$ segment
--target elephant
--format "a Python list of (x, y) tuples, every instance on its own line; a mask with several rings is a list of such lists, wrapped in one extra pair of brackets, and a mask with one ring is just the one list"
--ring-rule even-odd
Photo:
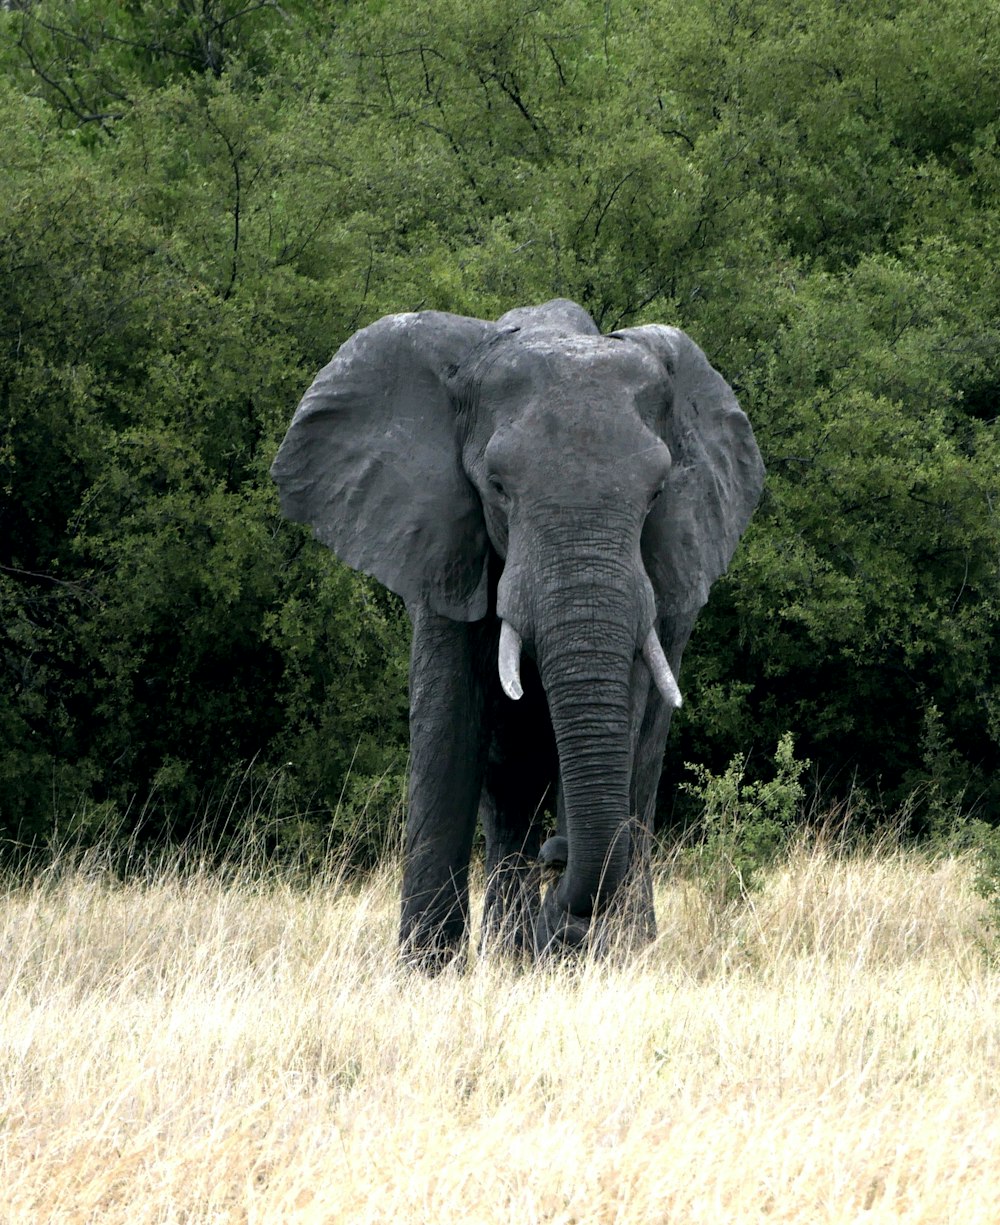
[[(728, 384), (684, 331), (662, 325), (634, 326), (603, 334), (582, 306), (558, 299), (509, 311), (493, 321), (430, 310), (388, 315), (354, 333), (316, 377), (298, 407), (271, 468), (285, 517), (304, 524), (347, 565), (370, 575), (403, 599), (413, 627), (410, 663), (410, 774), (404, 838), (400, 940), (403, 957), (433, 970), (466, 957), (469, 932), (469, 872), (477, 815), (484, 826), (486, 880), (482, 939), (533, 957), (593, 947), (627, 895), (643, 936), (654, 934), (650, 859), (655, 803), (671, 716), (682, 702), (677, 680), (683, 651), (712, 584), (725, 570), (763, 490), (764, 468), (752, 429)], [(542, 843), (547, 812), (556, 814), (557, 832)]]

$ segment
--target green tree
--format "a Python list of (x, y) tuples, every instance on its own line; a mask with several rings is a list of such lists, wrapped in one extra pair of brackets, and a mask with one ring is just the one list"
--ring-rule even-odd
[(289, 830), (322, 830), (335, 812), (354, 829), (364, 787), (386, 778), (375, 822), (388, 819), (405, 759), (405, 621), (397, 603), (280, 520), (267, 469), (298, 396), (341, 340), (384, 312), (430, 307), (486, 316), (560, 294), (582, 302), (605, 329), (660, 319), (689, 329), (736, 388), (754, 423), (770, 472), (766, 495), (728, 577), (718, 585), (685, 659), (686, 704), (669, 753), (716, 771), (790, 728), (831, 792), (861, 783), (893, 804), (910, 791), (941, 798), (942, 780), (993, 821), (1000, 816), (998, 445), (1000, 250), (996, 43), (989, 9), (966, 0), (848, 5), (822, 0), (594, 6), (579, 0), (501, 8), (481, 0), (386, 0), (381, 5), (223, 1), (161, 5), (39, 0), (0, 13), (0, 738), (0, 821), (8, 837), (43, 839), (71, 813), (96, 821), (138, 811), (151, 837), (201, 827), (245, 779), (272, 794)]

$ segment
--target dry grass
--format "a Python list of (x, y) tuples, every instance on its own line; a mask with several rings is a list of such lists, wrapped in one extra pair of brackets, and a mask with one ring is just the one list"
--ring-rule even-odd
[(664, 882), (659, 890), (660, 940), (626, 962), (524, 973), (494, 962), (431, 981), (399, 970), (394, 955), (396, 886), (389, 872), (359, 889), (251, 876), (225, 884), (206, 874), (163, 873), (141, 885), (122, 886), (83, 868), (7, 891), (1, 905), (0, 1221), (7, 1222), (575, 1222), (995, 1222), (1000, 1220), (1000, 978), (981, 953), (981, 918), (967, 863), (889, 853), (845, 860), (820, 847), (798, 852), (750, 903), (719, 913), (690, 885)]

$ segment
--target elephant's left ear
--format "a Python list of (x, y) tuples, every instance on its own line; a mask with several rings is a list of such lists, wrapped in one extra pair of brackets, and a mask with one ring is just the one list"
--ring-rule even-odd
[(448, 388), (448, 376), (475, 347), (495, 332), (495, 326), (477, 319), (431, 311), (387, 316), (354, 334), (315, 379), (298, 408), (270, 471), (280, 489), (282, 511), (288, 518), (313, 526), (316, 536), (349, 565), (370, 574), (410, 603), (424, 600), (438, 613), (456, 620), (476, 620), (486, 615), (488, 541), (479, 500), (462, 467), (456, 414)]
[(669, 389), (655, 421), (646, 422), (666, 441), (674, 461), (663, 496), (655, 505), (643, 533), (642, 552), (663, 614), (685, 621), (696, 614), (707, 600), (711, 584), (725, 572), (760, 496), (766, 472), (749, 422), (728, 383), (709, 363), (704, 353), (682, 330), (660, 325), (648, 325), (615, 332), (616, 337), (639, 344), (663, 364)]

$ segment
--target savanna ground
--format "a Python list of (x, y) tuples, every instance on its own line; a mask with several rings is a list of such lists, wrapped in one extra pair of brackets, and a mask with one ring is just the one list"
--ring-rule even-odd
[(988, 933), (970, 859), (884, 849), (862, 856), (839, 854), (822, 842), (799, 848), (750, 895), (726, 904), (674, 871), (658, 883), (659, 939), (646, 952), (608, 963), (524, 972), (508, 964), (476, 960), (467, 974), (428, 979), (399, 969), (394, 948), (398, 886), (390, 868), (356, 886), (333, 877), (305, 884), (290, 876), (249, 869), (225, 879), (202, 870), (161, 869), (134, 883), (119, 884), (95, 862), (58, 867), (41, 879), (8, 885), (2, 899), (0, 1217), (3, 1222), (570, 1222), (881, 1221), (970, 1223), (1000, 1221), (1000, 975), (985, 950)]

